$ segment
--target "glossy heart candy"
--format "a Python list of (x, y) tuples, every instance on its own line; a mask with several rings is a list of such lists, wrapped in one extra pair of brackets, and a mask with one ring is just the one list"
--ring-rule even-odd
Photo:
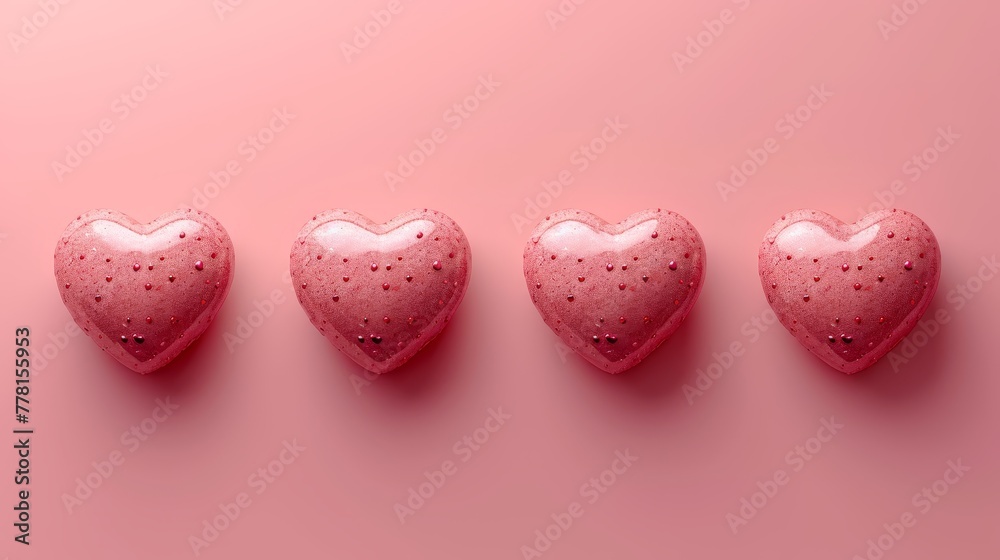
[(76, 323), (104, 350), (127, 367), (144, 374), (160, 368), (175, 358), (207, 329), (226, 299), (233, 276), (234, 250), (228, 234), (214, 218), (203, 212), (187, 209), (167, 213), (145, 225), (115, 210), (94, 210), (80, 216), (67, 227), (55, 250), (55, 275), (63, 301)]
[(335, 346), (364, 368), (377, 373), (390, 371), (408, 360), (444, 329), (464, 297), (470, 277), (471, 252), (467, 239), (458, 224), (442, 213), (428, 209), (408, 211), (381, 225), (353, 211), (339, 209), (320, 213), (304, 226), (293, 245), (290, 257), (290, 269), (298, 299), (314, 326)]
[(941, 260), (938, 242), (929, 227), (914, 214), (894, 209), (872, 213), (853, 224), (847, 224), (825, 213), (812, 210), (800, 210), (785, 215), (771, 227), (762, 243), (759, 254), (759, 274), (768, 301), (782, 324), (808, 349), (832, 367), (849, 374), (867, 368), (888, 352), (910, 332), (931, 303), (939, 282)]
[(524, 250), (524, 275), (531, 298), (545, 322), (565, 343), (594, 365), (610, 373), (619, 373), (637, 365), (676, 330), (695, 304), (703, 283), (706, 265), (704, 244), (696, 229), (678, 213), (656, 209), (634, 214), (618, 224), (611, 224), (592, 214), (578, 210), (563, 210), (546, 217), (534, 230)]

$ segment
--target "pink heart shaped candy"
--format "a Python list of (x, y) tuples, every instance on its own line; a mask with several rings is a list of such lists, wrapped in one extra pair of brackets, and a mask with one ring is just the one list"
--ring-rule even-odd
[(545, 322), (567, 345), (593, 364), (607, 372), (619, 373), (637, 365), (676, 330), (695, 304), (703, 284), (706, 262), (704, 245), (698, 231), (678, 213), (657, 209), (638, 212), (615, 225), (587, 212), (569, 209), (556, 212), (545, 218), (534, 230), (524, 250), (524, 275), (531, 298)]
[(54, 270), (61, 296), (73, 319), (104, 351), (129, 368), (143, 374), (156, 370), (175, 358), (207, 329), (226, 299), (232, 280), (234, 261), (234, 250), (228, 234), (216, 220), (206, 213), (191, 209), (171, 211), (145, 225), (115, 210), (93, 210), (80, 216), (67, 227), (55, 249)]
[(425, 209), (408, 211), (380, 225), (353, 211), (337, 209), (318, 214), (302, 228), (290, 252), (290, 270), (298, 299), (314, 326), (336, 347), (364, 368), (377, 373), (387, 372), (405, 363), (445, 328), (464, 297), (470, 277), (471, 251), (465, 235), (456, 222), (441, 212)]
[(772, 226), (765, 236), (759, 252), (759, 274), (768, 301), (780, 321), (802, 345), (829, 365), (845, 373), (855, 373), (872, 365), (888, 352), (910, 332), (931, 303), (939, 282), (941, 262), (939, 245), (931, 229), (916, 216), (908, 212), (892, 209), (869, 214), (853, 224), (847, 224), (828, 214), (813, 210), (799, 210), (785, 215)]

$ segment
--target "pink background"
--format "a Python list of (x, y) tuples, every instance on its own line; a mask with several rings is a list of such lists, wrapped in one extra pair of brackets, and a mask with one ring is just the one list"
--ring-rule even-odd
[[(520, 558), (557, 514), (579, 501), (584, 512), (544, 550), (543, 558), (866, 558), (870, 544), (908, 513), (916, 523), (899, 538), (883, 536), (884, 559), (986, 559), (1000, 556), (997, 339), (1000, 288), (976, 275), (997, 249), (995, 177), (1000, 4), (985, 1), (899, 0), (898, 31), (879, 28), (893, 17), (893, 0), (823, 3), (756, 0), (585, 2), (553, 27), (546, 15), (559, 2), (440, 1), (285, 2), (246, 0), (220, 17), (211, 0), (70, 2), (49, 18), (36, 0), (4, 2), (0, 64), (0, 165), (3, 173), (0, 251), (4, 263), (1, 332), (28, 324), (37, 354), (32, 381), (32, 547), (13, 543), (13, 436), (1, 453), (3, 556), (22, 558), (192, 558), (190, 539), (242, 491), (253, 501), (200, 555), (205, 558)], [(892, 204), (915, 212), (935, 230), (945, 259), (941, 287), (927, 317), (941, 309), (949, 322), (913, 343), (917, 355), (894, 368), (887, 360), (851, 378), (824, 366), (769, 317), (756, 272), (757, 244), (772, 221), (791, 208), (814, 207), (852, 221), (888, 195), (899, 180)], [(520, 256), (528, 230), (517, 231), (511, 215), (524, 212), (526, 196), (551, 210), (582, 207), (616, 221), (646, 206), (672, 208), (697, 225), (711, 261), (702, 297), (683, 329), (639, 367), (615, 378), (560, 350), (526, 295)], [(310, 324), (283, 278), (295, 232), (318, 210), (347, 206), (379, 221), (416, 206), (440, 209), (462, 224), (474, 249), (472, 284), (449, 329), (407, 367), (362, 386), (361, 370), (331, 347)], [(236, 277), (228, 301), (203, 338), (168, 368), (144, 377), (125, 370), (84, 337), (62, 337), (68, 320), (52, 278), (51, 253), (62, 228), (83, 210), (110, 206), (145, 222), (174, 207), (197, 204), (225, 224), (237, 249)], [(458, 470), (402, 525), (393, 507), (450, 459)], [(390, 189), (383, 175), (440, 126), (446, 138), (404, 182)], [(780, 148), (726, 201), (716, 186), (770, 137)], [(167, 397), (181, 407), (134, 451), (119, 438)], [(68, 512), (63, 498), (116, 450), (126, 459), (81, 505)], [(790, 478), (735, 535), (729, 522), (779, 468)], [(584, 171), (572, 154), (617, 116), (627, 127)], [(106, 118), (113, 127), (77, 168), (58, 176), (52, 167)], [(284, 107), (295, 116), (251, 162), (239, 146)], [(639, 457), (592, 505), (582, 486), (613, 464), (616, 450)], [(845, 426), (798, 471), (790, 456), (831, 416)], [(284, 440), (306, 447), (260, 495), (247, 478), (280, 457)], [(912, 499), (957, 461), (972, 468), (927, 510)], [(689, 397), (702, 371), (735, 342), (744, 350), (700, 396)], [(342, 47), (379, 11), (398, 11), (361, 51), (346, 57)], [(510, 417), (479, 450), (456, 453), (498, 406)], [(461, 121), (447, 112), (491, 76), (498, 85)], [(834, 94), (791, 130), (783, 120), (823, 85)], [(958, 136), (916, 177), (914, 163), (948, 126)], [(214, 197), (194, 197), (232, 159), (240, 172)], [(122, 101), (157, 64), (165, 76), (126, 112)], [(250, 317), (259, 326), (231, 354), (224, 339)], [(574, 180), (553, 198), (541, 187), (565, 169)], [(263, 322), (253, 311), (277, 289), (280, 302)], [(677, 68), (689, 39), (709, 45)], [(45, 22), (34, 34), (21, 18)]]

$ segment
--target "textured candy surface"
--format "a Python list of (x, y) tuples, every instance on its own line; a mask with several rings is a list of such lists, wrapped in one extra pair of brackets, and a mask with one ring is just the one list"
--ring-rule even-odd
[(103, 209), (86, 212), (69, 225), (58, 242), (54, 254), (54, 272), (63, 301), (75, 321), (101, 348), (130, 369), (144, 374), (156, 370), (175, 358), (207, 329), (226, 299), (233, 277), (234, 255), (232, 243), (225, 229), (209, 214), (191, 209), (178, 210), (164, 214), (148, 224), (142, 224), (117, 211)]
[(854, 224), (847, 224), (823, 212), (812, 210), (799, 210), (785, 215), (772, 226), (765, 236), (759, 252), (759, 275), (768, 301), (780, 321), (800, 343), (832, 367), (849, 374), (869, 367), (888, 352), (910, 332), (931, 303), (939, 283), (941, 260), (939, 245), (931, 229), (913, 213), (892, 209), (869, 214)]
[(471, 252), (467, 239), (458, 224), (441, 212), (426, 209), (408, 211), (383, 224), (378, 224), (353, 211), (338, 209), (318, 214), (303, 227), (293, 245), (290, 256), (290, 270), (298, 299), (313, 324), (332, 344), (369, 371), (384, 374), (407, 361), (445, 328), (464, 297), (470, 277)]
[(616, 224), (611, 224), (590, 213), (573, 209), (556, 212), (547, 217), (535, 228), (524, 250), (524, 275), (531, 298), (545, 322), (565, 343), (593, 364), (607, 372), (620, 373), (638, 364), (677, 329), (695, 304), (703, 284), (706, 264), (704, 244), (696, 229), (678, 213), (656, 209), (639, 212)]

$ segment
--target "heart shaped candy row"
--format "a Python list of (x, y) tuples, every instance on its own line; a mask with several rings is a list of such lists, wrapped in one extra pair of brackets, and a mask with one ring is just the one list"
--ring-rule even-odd
[[(530, 296), (546, 324), (570, 347), (601, 370), (616, 374), (635, 366), (675, 332), (694, 307), (705, 279), (706, 251), (698, 231), (678, 213), (656, 209), (639, 212), (614, 225), (581, 210), (563, 210), (547, 216), (532, 233), (524, 251), (524, 275)], [(912, 330), (931, 302), (940, 278), (940, 249), (932, 232), (917, 216), (901, 210), (880, 210), (848, 225), (820, 211), (802, 210), (783, 215), (766, 234), (759, 251), (759, 273), (766, 296), (781, 323), (811, 352), (841, 372), (854, 373), (874, 364)], [(449, 217), (434, 210), (410, 210), (380, 225), (350, 210), (335, 209), (316, 215), (301, 229), (290, 251), (290, 270), (298, 300), (315, 327), (337, 348), (367, 370), (382, 374), (403, 364), (445, 328), (464, 297), (470, 279), (471, 249), (462, 229)], [(154, 371), (174, 359), (209, 327), (226, 299), (234, 274), (234, 248), (223, 226), (206, 213), (189, 209), (170, 212), (145, 225), (113, 210), (97, 210), (81, 215), (68, 226), (55, 250), (55, 274), (63, 301), (78, 325), (107, 353), (140, 374)]]

